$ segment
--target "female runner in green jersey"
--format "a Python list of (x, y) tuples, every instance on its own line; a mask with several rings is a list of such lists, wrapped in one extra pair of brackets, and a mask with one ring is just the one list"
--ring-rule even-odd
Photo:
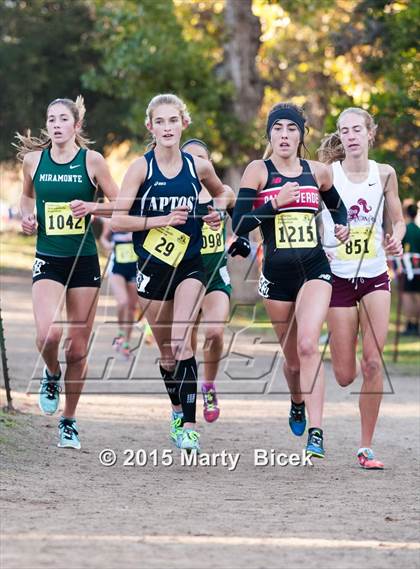
[[(213, 422), (218, 419), (220, 412), (215, 384), (220, 362), (223, 356), (224, 334), (224, 328), (229, 317), (230, 299), (232, 288), (227, 266), (227, 255), (247, 257), (252, 252), (247, 237), (239, 237), (233, 242), (228, 251), (225, 250), (226, 238), (226, 227), (225, 220), (217, 232), (213, 231), (204, 223), (202, 230), (203, 245), (201, 252), (207, 280), (205, 295), (192, 338), (194, 352), (197, 352), (197, 343), (198, 325), (203, 323), (205, 331), (205, 338), (203, 351), (204, 359), (204, 378), (201, 385), (201, 390), (203, 397), (203, 414), (206, 422)], [(209, 161), (210, 155), (207, 145), (199, 139), (189, 139), (182, 145), (181, 150)], [(206, 188), (202, 187), (199, 200), (203, 215), (207, 214), (207, 206), (213, 206), (213, 200)], [(229, 192), (230, 200), (227, 204), (227, 212), (232, 211), (236, 200), (235, 195), (229, 186), (224, 185), (225, 190)]]
[(37, 336), (36, 343), (45, 364), (39, 395), (39, 406), (45, 414), (51, 415), (58, 410), (61, 372), (58, 353), (63, 330), (61, 313), (66, 303), (68, 330), (65, 346), (66, 370), (64, 378), (66, 396), (63, 414), (59, 422), (59, 447), (81, 448), (76, 426), (75, 413), (86, 375), (88, 343), (95, 314), (101, 277), (95, 241), (90, 223), (91, 215), (112, 215), (112, 204), (95, 202), (95, 194), (98, 185), (110, 201), (115, 200), (118, 190), (102, 155), (86, 148), (89, 142), (82, 134), (82, 126), (85, 109), (81, 96), (74, 102), (68, 99), (55, 99), (47, 108), (46, 129), (40, 138), (18, 135), (18, 157), (23, 159), (23, 190), (20, 202), (23, 232), (29, 235), (37, 232), (36, 256), (33, 268), (33, 281), (32, 296)]

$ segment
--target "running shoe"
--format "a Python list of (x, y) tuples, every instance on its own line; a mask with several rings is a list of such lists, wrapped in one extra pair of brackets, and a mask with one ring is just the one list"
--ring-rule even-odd
[(69, 448), (80, 449), (81, 447), (80, 441), (78, 437), (78, 432), (76, 428), (76, 419), (69, 419), (61, 417), (59, 424), (59, 441), (57, 446), (61, 448)]
[(323, 434), (321, 429), (311, 428), (308, 436), (308, 440), (306, 448), (306, 455), (312, 456), (320, 458), (324, 458), (325, 454), (323, 443)]
[(123, 347), (124, 341), (124, 335), (119, 335), (113, 339), (112, 346), (115, 350), (116, 352), (120, 352), (122, 345)]
[(374, 454), (371, 448), (365, 447), (359, 449), (357, 455), (358, 462), (360, 467), (364, 469), (380, 470), (384, 469), (384, 464), (374, 458)]
[(305, 430), (306, 426), (305, 403), (297, 404), (291, 400), (291, 406), (289, 414), (289, 425), (294, 435), (298, 436), (302, 436)]
[(46, 365), (43, 371), (43, 376), (40, 383), (38, 403), (42, 412), (47, 415), (53, 415), (57, 411), (59, 403), (59, 396), (61, 389), (59, 382), (61, 375), (61, 369), (57, 375), (51, 376), (48, 372)]
[(147, 345), (152, 345), (154, 341), (153, 333), (151, 328), (149, 324), (147, 322), (144, 326), (144, 331), (145, 341)]
[(204, 405), (203, 410), (203, 414), (206, 421), (210, 423), (215, 421), (218, 419), (220, 412), (218, 405), (217, 396), (215, 388), (213, 384), (207, 384), (203, 383), (201, 387), (203, 398)]
[(122, 345), (122, 347), (120, 349), (120, 353), (124, 360), (129, 360), (131, 355), (130, 349), (130, 346), (128, 342), (124, 342)]
[(199, 440), (200, 436), (199, 433), (192, 429), (188, 429), (184, 428), (180, 441), (179, 448), (187, 450), (188, 452), (195, 451), (199, 454), (200, 450)]
[(180, 442), (183, 435), (183, 412), (178, 412), (172, 411), (172, 417), (170, 431), (170, 438), (173, 443), (178, 447), (180, 446)]

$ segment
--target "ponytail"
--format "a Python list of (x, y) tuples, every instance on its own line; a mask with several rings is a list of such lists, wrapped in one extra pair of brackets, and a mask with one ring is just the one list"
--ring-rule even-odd
[(345, 153), (344, 148), (341, 142), (338, 132), (335, 132), (326, 136), (322, 139), (321, 144), (317, 152), (319, 160), (324, 163), (329, 164), (338, 161), (342, 161), (345, 157)]
[[(83, 97), (80, 94), (75, 101), (68, 99), (55, 99), (48, 105), (47, 114), (49, 109), (56, 104), (64, 104), (71, 113), (74, 119), (75, 124), (80, 123), (80, 128), (76, 130), (75, 139), (76, 144), (81, 148), (86, 148), (93, 143), (84, 133), (82, 128), (86, 110)], [(27, 153), (51, 147), (51, 139), (46, 129), (41, 129), (40, 136), (38, 137), (31, 136), (31, 131), (27, 129), (26, 134), (16, 133), (15, 137), (18, 142), (11, 144), (18, 150), (17, 157), (21, 161)]]

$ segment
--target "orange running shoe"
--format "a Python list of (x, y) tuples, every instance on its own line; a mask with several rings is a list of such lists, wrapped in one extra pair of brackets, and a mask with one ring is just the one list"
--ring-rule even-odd
[(359, 449), (357, 455), (358, 460), (360, 468), (367, 469), (380, 470), (384, 469), (384, 464), (374, 458), (374, 454), (371, 448), (365, 447)]

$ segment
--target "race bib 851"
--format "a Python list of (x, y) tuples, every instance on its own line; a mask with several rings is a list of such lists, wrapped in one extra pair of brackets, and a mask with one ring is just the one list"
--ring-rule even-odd
[(344, 244), (340, 244), (337, 250), (337, 258), (344, 261), (349, 260), (358, 260), (363, 257), (363, 259), (372, 259), (377, 257), (375, 239), (375, 233), (371, 226), (365, 225), (350, 228), (350, 239)]

